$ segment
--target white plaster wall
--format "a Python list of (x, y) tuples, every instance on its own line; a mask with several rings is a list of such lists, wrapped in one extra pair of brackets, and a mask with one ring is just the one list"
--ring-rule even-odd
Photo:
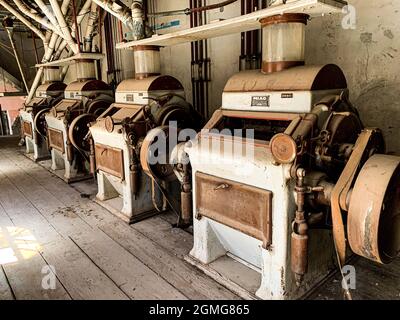
[(400, 0), (381, 0), (377, 1), (355, 0), (347, 1), (356, 8), (357, 19), (355, 30), (346, 30), (342, 28), (342, 17), (340, 16), (316, 19), (309, 24), (307, 36), (306, 54), (308, 63), (335, 63), (342, 67), (347, 77), (352, 101), (359, 110), (365, 125), (380, 127), (384, 132), (387, 144), (387, 151), (400, 154), (400, 136), (399, 132), (400, 116), (400, 6)]

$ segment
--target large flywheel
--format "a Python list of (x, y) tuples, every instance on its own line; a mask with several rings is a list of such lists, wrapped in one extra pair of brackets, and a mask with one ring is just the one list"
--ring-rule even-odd
[(170, 152), (172, 152), (170, 143), (170, 139), (172, 135), (176, 137), (178, 136), (178, 131), (175, 127), (163, 126), (152, 130), (149, 133), (143, 141), (140, 153), (140, 159), (141, 165), (145, 173), (150, 176), (161, 181), (169, 182), (177, 179), (172, 166), (170, 163)]
[(348, 238), (352, 251), (359, 255), (376, 262), (385, 264), (389, 263), (399, 256), (400, 250), (400, 157), (384, 155), (374, 155), (363, 166), (354, 186), (350, 202), (348, 214)]
[(37, 133), (44, 138), (48, 137), (47, 136), (47, 123), (45, 118), (46, 114), (51, 110), (47, 108), (42, 110), (37, 113), (34, 119), (34, 127)]
[(83, 114), (74, 119), (71, 124), (69, 128), (68, 136), (70, 141), (75, 148), (82, 151), (89, 152), (90, 150), (90, 144), (86, 138), (89, 132), (89, 127), (88, 125), (92, 122), (96, 121), (96, 116), (92, 114)]

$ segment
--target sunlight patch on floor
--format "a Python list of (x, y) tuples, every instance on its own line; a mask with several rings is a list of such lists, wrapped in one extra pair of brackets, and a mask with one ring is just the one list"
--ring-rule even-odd
[(13, 227), (0, 226), (0, 265), (15, 263), (22, 260), (27, 260), (31, 258), (36, 255), (40, 249), (40, 246), (37, 241), (35, 237), (30, 230), (24, 228), (11, 226)]

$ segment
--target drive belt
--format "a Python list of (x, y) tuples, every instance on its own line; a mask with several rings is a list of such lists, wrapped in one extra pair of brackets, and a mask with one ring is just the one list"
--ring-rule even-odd
[(345, 265), (346, 257), (346, 240), (345, 229), (343, 221), (342, 210), (347, 209), (347, 197), (364, 154), (369, 142), (375, 131), (375, 129), (365, 129), (360, 135), (357, 141), (353, 152), (346, 166), (332, 192), (331, 201), (331, 205), (333, 228), (333, 234), (335, 246), (338, 256), (340, 270)]

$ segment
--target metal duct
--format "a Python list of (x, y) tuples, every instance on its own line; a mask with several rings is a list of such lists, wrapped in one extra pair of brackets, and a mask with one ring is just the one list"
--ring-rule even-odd
[[(59, 36), (63, 37), (62, 33), (59, 33), (57, 29), (50, 23), (46, 17), (41, 15), (37, 13), (33, 13), (31, 10), (23, 1), (19, 0), (13, 0), (21, 12), (35, 21), (49, 29), (54, 32), (58, 33)], [(48, 40), (45, 44), (45, 47), (48, 43)]]
[(121, 20), (121, 22), (127, 26), (132, 30), (133, 30), (133, 20), (131, 14), (131, 13), (128, 7), (117, 4), (114, 2), (110, 0), (91, 0), (94, 2), (106, 11), (114, 16), (120, 20)]
[[(31, 101), (34, 96), (37, 89), (41, 82), (42, 74), (43, 76), (43, 67), (40, 67), (37, 72), (34, 80), (25, 103), (27, 104)], [(54, 51), (55, 46), (58, 39), (59, 38), (57, 34), (53, 33), (50, 40), (48, 48), (45, 53), (45, 55), (42, 60), (43, 64), (49, 61)]]
[[(49, 44), (44, 56), (42, 60), (43, 63), (50, 61), (51, 57), (52, 57), (55, 50), (56, 45), (59, 38), (58, 34), (54, 33), (51, 36)], [(26, 103), (29, 103), (34, 96), (37, 89), (40, 84), (40, 81), (42, 77), (43, 73), (43, 67), (42, 67), (40, 68), (39, 68), (37, 73), (26, 101)], [(70, 0), (64, 0), (61, 10), (63, 15), (67, 14), (68, 7)], [(67, 42), (64, 39), (65, 43)], [(61, 50), (64, 50), (65, 46), (64, 48)]]
[[(78, 14), (77, 21), (78, 25), (80, 25), (84, 18), (91, 5), (92, 1), (93, 0), (86, 0), (85, 4), (81, 7), (81, 9)], [(67, 41), (64, 40), (61, 44), (54, 56), (54, 59), (57, 60), (60, 58), (61, 54), (67, 45)], [(75, 36), (76, 31), (76, 27), (74, 23), (71, 28), (71, 35), (74, 36)]]
[(89, 16), (87, 26), (86, 33), (84, 39), (84, 51), (87, 52), (91, 52), (92, 50), (92, 46), (94, 30), (96, 22), (98, 19), (98, 9), (97, 11), (98, 5), (94, 2), (92, 2)]
[(131, 7), (132, 12), (132, 16), (133, 36), (134, 40), (139, 40), (145, 38), (145, 27), (143, 17), (144, 10), (143, 9), (143, 0), (135, 0), (137, 1), (133, 1), (133, 3)]
[[(71, 49), (75, 54), (79, 54), (79, 47), (78, 45), (73, 38), (70, 31), (68, 24), (67, 24), (64, 16), (65, 12), (63, 13), (57, 1), (58, 0), (49, 0), (52, 7), (60, 28), (65, 37), (67, 42)], [(64, 8), (64, 4), (69, 4), (70, 0), (64, 0), (62, 7), (63, 6)], [(35, 0), (37, 2), (42, 0)]]
[(21, 14), (10, 5), (7, 2), (9, 1), (1, 0), (0, 1), (0, 5), (1, 5), (12, 14), (19, 20), (23, 23), (34, 32), (44, 41), (46, 40), (46, 38), (44, 34), (36, 27)]

